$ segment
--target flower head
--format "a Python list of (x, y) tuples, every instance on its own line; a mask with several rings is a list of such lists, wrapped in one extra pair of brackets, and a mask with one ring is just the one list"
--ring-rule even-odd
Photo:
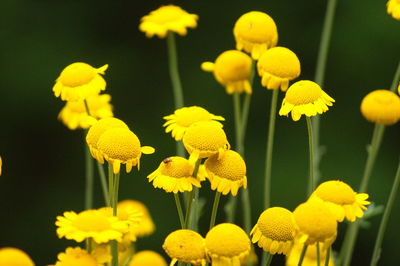
[(5, 266), (33, 266), (35, 265), (31, 258), (23, 251), (19, 249), (11, 247), (3, 247), (5, 248), (0, 248), (0, 265)]
[(206, 243), (206, 251), (207, 255), (211, 260), (212, 265), (223, 266), (230, 266), (239, 265), (245, 261), (246, 261), (251, 249), (251, 244), (250, 240), (245, 231), (238, 226), (230, 223), (222, 223), (212, 228), (207, 234), (205, 239)]
[[(300, 243), (296, 240), (292, 248), (286, 258), (286, 266), (297, 266), (300, 258), (301, 252), (304, 246), (304, 244)], [(316, 257), (317, 251), (316, 244), (310, 244), (307, 248), (305, 256), (303, 260), (302, 266), (313, 266), (317, 265), (317, 255)], [(320, 261), (319, 265), (324, 265), (326, 257), (327, 249), (330, 247), (324, 248), (320, 248)], [(330, 255), (329, 262), (328, 266), (334, 266), (333, 257), (334, 256)]]
[(156, 35), (161, 38), (165, 38), (169, 30), (170, 31), (175, 32), (182, 36), (187, 34), (187, 28), (195, 28), (197, 25), (198, 16), (194, 14), (190, 14), (178, 6), (172, 5), (168, 5), (160, 7), (156, 10), (152, 11), (147, 15), (141, 18), (141, 22), (139, 26), (140, 31), (144, 32), (148, 38), (153, 37), (151, 36)]
[(253, 59), (257, 60), (264, 51), (272, 47), (276, 46), (278, 39), (277, 27), (274, 21), (270, 16), (265, 13), (257, 11), (252, 11), (242, 15), (236, 22), (233, 31), (236, 42), (236, 48), (239, 50), (243, 50), (251, 54)]
[(189, 263), (196, 265), (200, 265), (205, 266), (206, 264), (205, 241), (203, 237), (195, 231), (185, 229), (181, 229), (173, 232), (168, 235), (164, 241), (163, 248), (168, 255), (172, 260), (170, 266), (174, 265), (177, 261)]
[(341, 181), (335, 180), (331, 180), (323, 183), (318, 186), (313, 193), (310, 198), (312, 199), (317, 198), (325, 202), (335, 216), (338, 222), (342, 222), (345, 218), (351, 222), (355, 222), (356, 218), (360, 218), (364, 215), (363, 211), (367, 209), (366, 205), (370, 204), (368, 200), (368, 194), (364, 193), (357, 194), (349, 185)]
[(150, 154), (154, 153), (154, 148), (147, 146), (142, 146), (137, 136), (133, 132), (126, 128), (112, 128), (104, 132), (100, 137), (97, 143), (98, 149), (102, 157), (104, 157), (107, 162), (112, 165), (114, 173), (120, 173), (120, 164), (125, 164), (127, 174), (131, 171), (132, 167), (137, 165), (138, 169), (140, 168), (140, 160), (142, 153), (146, 154)]
[(287, 116), (291, 111), (291, 116), (294, 121), (298, 121), (303, 114), (309, 117), (324, 113), (328, 110), (328, 106), (332, 106), (335, 100), (323, 91), (317, 83), (307, 80), (301, 80), (291, 85), (287, 91), (281, 107), (279, 111), (279, 115), (283, 116), (283, 115)]
[(396, 123), (400, 120), (400, 97), (393, 92), (388, 90), (376, 90), (369, 93), (363, 98), (360, 109), (363, 116), (369, 121), (375, 123), (387, 125), (392, 125)]
[(129, 224), (124, 221), (120, 221), (116, 216), (111, 216), (104, 212), (99, 210), (86, 210), (79, 213), (78, 214), (72, 211), (64, 212), (63, 216), (58, 216), (56, 222), (57, 230), (57, 234), (59, 238), (65, 237), (67, 239), (71, 239), (80, 242), (88, 238), (92, 238), (97, 243), (101, 244), (113, 240), (121, 241), (123, 234), (127, 232)]
[(228, 150), (218, 157), (218, 154), (211, 156), (206, 160), (204, 164), (206, 172), (206, 175), (209, 180), (211, 184), (211, 189), (220, 192), (224, 195), (230, 193), (234, 196), (236, 196), (239, 188), (242, 187), (247, 188), (246, 165), (243, 159), (240, 154), (232, 150)]
[(284, 208), (278, 207), (272, 207), (264, 211), (260, 216), (256, 224), (252, 230), (250, 234), (252, 235), (252, 242), (254, 243), (258, 242), (259, 247), (263, 248), (263, 250), (272, 254), (287, 254), (292, 246), (295, 237), (296, 229), (293, 213), (288, 210)]
[(79, 128), (86, 129), (93, 125), (96, 121), (96, 119), (99, 119), (113, 116), (112, 105), (110, 104), (111, 96), (107, 94), (97, 95), (89, 97), (86, 99), (90, 112), (90, 117), (87, 113), (84, 101), (80, 101), (68, 102), (66, 104), (60, 112), (58, 117), (69, 129), (74, 130)]
[(210, 62), (205, 62), (200, 66), (204, 71), (213, 72), (216, 79), (220, 84), (226, 88), (226, 92), (229, 94), (247, 92), (245, 93), (251, 94), (252, 92), (251, 85), (249, 81), (250, 76), (251, 72), (252, 60), (248, 55), (242, 52), (235, 50), (228, 50), (219, 55), (214, 63)]
[(387, 3), (387, 13), (391, 15), (394, 19), (400, 20), (400, 0), (389, 0)]
[(106, 82), (100, 74), (104, 75), (105, 71), (108, 67), (108, 65), (105, 65), (99, 68), (94, 68), (88, 64), (79, 62), (68, 65), (64, 70), (63, 70), (58, 78), (57, 77), (56, 83), (53, 88), (53, 91), (56, 97), (60, 97), (64, 101), (75, 101), (84, 100), (89, 97), (96, 95), (106, 88)]
[(137, 237), (143, 237), (149, 235), (153, 233), (155, 229), (155, 226), (148, 209), (147, 208), (144, 204), (139, 201), (133, 200), (124, 200), (119, 202), (117, 206), (118, 212), (118, 213), (129, 212), (133, 211), (131, 210), (135, 210), (142, 214), (140, 221), (134, 226), (129, 227), (129, 229), (132, 233), (134, 235)]
[(73, 247), (68, 247), (65, 252), (66, 253), (63, 252), (58, 255), (58, 260), (54, 266), (99, 266), (103, 265), (93, 256), (92, 255), (87, 253), (87, 251), (82, 249), (79, 247), (71, 248)]
[(313, 244), (319, 242), (326, 244), (327, 246), (333, 243), (336, 238), (337, 230), (337, 223), (335, 215), (334, 215), (323, 201), (315, 200), (310, 200), (305, 203), (300, 204), (293, 212), (294, 217), (297, 227), (297, 237), (302, 244)]
[(190, 156), (189, 161), (194, 162), (201, 158), (205, 158), (210, 156), (216, 154), (220, 157), (225, 151), (230, 149), (230, 145), (228, 141), (225, 133), (220, 124), (214, 121), (203, 121), (192, 124), (187, 130), (183, 138), (183, 143)]
[(156, 266), (167, 266), (167, 263), (161, 255), (156, 252), (149, 250), (145, 250), (138, 252), (132, 257), (128, 266), (143, 266), (147, 265)]
[(289, 81), (297, 78), (300, 74), (300, 62), (296, 54), (287, 48), (283, 47), (274, 47), (264, 52), (259, 59), (257, 65), (259, 75), (262, 77), (262, 86), (266, 87), (267, 89), (276, 90), (280, 88), (282, 91), (286, 91), (288, 87)]
[(165, 120), (168, 120), (162, 126), (166, 127), (165, 132), (167, 133), (171, 132), (173, 138), (177, 141), (182, 140), (183, 136), (188, 128), (193, 124), (197, 122), (204, 121), (212, 121), (217, 120), (222, 121), (226, 120), (221, 116), (217, 116), (210, 113), (205, 109), (201, 107), (197, 106), (193, 106), (189, 107), (185, 107), (175, 110), (174, 114), (169, 115), (164, 117)]
[(175, 193), (187, 191), (192, 191), (193, 186), (201, 187), (200, 180), (192, 176), (194, 167), (187, 159), (181, 157), (175, 156), (173, 157), (169, 157), (163, 160), (155, 171), (148, 176), (149, 182), (153, 182), (153, 186), (156, 188), (160, 188), (164, 189), (168, 193), (172, 192)]

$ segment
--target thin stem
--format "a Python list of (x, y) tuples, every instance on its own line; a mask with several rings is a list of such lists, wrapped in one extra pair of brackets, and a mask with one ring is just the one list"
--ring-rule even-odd
[(209, 229), (211, 230), (214, 227), (216, 219), (217, 212), (220, 198), (221, 194), (220, 192), (216, 191), (216, 192), (213, 205), (211, 216)]
[(306, 244), (304, 244), (304, 245), (301, 252), (298, 264), (298, 266), (301, 266), (303, 262), (307, 249), (308, 245)]
[(87, 238), (86, 241), (86, 250), (88, 254), (91, 254), (93, 245), (92, 245), (93, 243), (92, 238)]
[(177, 109), (182, 108), (184, 105), (183, 95), (181, 82), (180, 79), (178, 68), (177, 51), (176, 47), (175, 36), (173, 32), (169, 31), (167, 35), (167, 46), (168, 50), (169, 68), (170, 75), (173, 89), (175, 105), (176, 110)]
[[(116, 216), (117, 214), (118, 191), (119, 183), (119, 173), (114, 175), (112, 163), (111, 165), (109, 162), (108, 166), (109, 184), (109, 206), (112, 208), (113, 212), (113, 216)], [(114, 266), (118, 266), (119, 263), (118, 258), (118, 242), (115, 240), (111, 240), (110, 244), (112, 259), (111, 265)]]
[(330, 245), (327, 249), (326, 254), (324, 266), (329, 266), (330, 254), (331, 250), (331, 246)]
[(312, 195), (311, 194), (315, 187), (314, 173), (313, 162), (314, 162), (313, 157), (314, 159), (313, 152), (314, 152), (313, 147), (313, 136), (312, 123), (310, 117), (306, 116), (307, 127), (308, 131), (309, 143), (309, 161), (310, 159), (309, 166), (309, 174), (308, 191), (308, 195)]
[(120, 174), (118, 173), (116, 174), (114, 174), (114, 202), (112, 208), (113, 206), (113, 215), (116, 216), (117, 216), (117, 211), (119, 188)]
[(391, 85), (391, 91), (396, 91), (396, 90), (398, 87), (400, 79), (400, 61), (399, 63), (396, 70), (394, 78)]
[(268, 252), (263, 252), (263, 263), (261, 265), (265, 266), (269, 266), (271, 263), (273, 256), (273, 255)]
[(106, 178), (104, 171), (103, 165), (101, 163), (97, 162), (97, 166), (100, 178), (103, 194), (106, 206), (109, 201), (108, 186)]
[[(189, 192), (189, 193), (186, 212), (185, 218), (184, 229), (188, 229), (191, 224), (191, 218), (192, 206), (195, 200), (195, 189)], [(192, 176), (192, 177), (197, 178), (197, 176), (200, 164), (201, 163), (201, 159), (198, 159), (195, 164), (194, 170)]]
[(249, 190), (247, 189), (243, 189), (242, 192), (242, 198), (244, 217), (244, 229), (248, 235), (249, 233), (250, 235), (251, 227), (251, 207), (249, 195)]
[(85, 174), (86, 178), (85, 191), (85, 209), (92, 209), (93, 205), (93, 186), (94, 188), (93, 162), (88, 146), (85, 142), (85, 159), (86, 169)]
[[(244, 96), (242, 111), (241, 122), (241, 134), (242, 140), (241, 140), (244, 146), (244, 141), (246, 133), (248, 117), (249, 116), (249, 112), (251, 100), (251, 95), (253, 94), (247, 94), (247, 92)], [(243, 148), (244, 150), (244, 147)]]
[(270, 208), (271, 181), (272, 163), (273, 149), (275, 126), (277, 106), (278, 96), (279, 90), (273, 90), (272, 95), (270, 109), (270, 113), (268, 130), (268, 134), (266, 146), (265, 162), (265, 166), (264, 189), (264, 209)]
[(185, 150), (183, 145), (181, 141), (177, 141), (176, 144), (176, 152), (177, 156), (184, 157), (185, 157)]
[(118, 254), (118, 242), (115, 240), (111, 240), (110, 243), (112, 258), (112, 264), (110, 265), (114, 266), (118, 266), (119, 265)]
[(185, 224), (185, 219), (184, 217), (182, 208), (180, 200), (179, 195), (178, 193), (174, 193), (174, 197), (178, 213), (181, 226), (182, 230), (184, 228)]
[(112, 207), (113, 201), (113, 195), (114, 187), (113, 189), (114, 181), (113, 168), (111, 164), (108, 164), (108, 179), (109, 189), (108, 187), (109, 200), (107, 206)]
[(320, 258), (321, 260), (320, 253), (320, 246), (318, 241), (316, 244), (316, 254), (317, 262), (317, 266), (320, 266)]
[(394, 181), (392, 187), (386, 206), (380, 225), (374, 248), (371, 262), (371, 266), (375, 266), (378, 262), (380, 257), (381, 252), (381, 248), (386, 228), (391, 212), (397, 193), (400, 181), (400, 162), (399, 164)]

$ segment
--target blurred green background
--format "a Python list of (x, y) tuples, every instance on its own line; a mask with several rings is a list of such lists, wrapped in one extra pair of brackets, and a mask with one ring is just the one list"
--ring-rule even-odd
[[(3, 159), (3, 174), (0, 178), (0, 246), (15, 246), (29, 253), (38, 266), (56, 262), (56, 255), (74, 242), (56, 238), (54, 221), (65, 210), (82, 211), (84, 195), (84, 143), (82, 130), (70, 131), (56, 119), (64, 103), (54, 96), (51, 89), (61, 70), (70, 63), (82, 61), (97, 67), (110, 64), (105, 76), (107, 83), (106, 93), (111, 94), (116, 117), (124, 119), (145, 145), (156, 147), (155, 155), (143, 156), (141, 171), (122, 176), (120, 199), (133, 198), (142, 201), (148, 206), (157, 226), (156, 234), (138, 241), (138, 249), (155, 249), (162, 252), (161, 245), (167, 233), (178, 228), (179, 223), (172, 195), (153, 188), (145, 177), (156, 168), (161, 160), (174, 154), (175, 142), (162, 130), (163, 116), (174, 112), (172, 92), (167, 66), (166, 41), (156, 37), (149, 40), (137, 29), (142, 16), (164, 4), (175, 4), (200, 17), (198, 27), (177, 40), (180, 67), (186, 106), (198, 105), (226, 118), (225, 128), (232, 145), (234, 140), (234, 129), (231, 98), (209, 73), (201, 72), (199, 65), (206, 60), (213, 60), (224, 50), (235, 48), (232, 30), (235, 21), (243, 13), (254, 10), (264, 11), (273, 17), (278, 26), (279, 44), (296, 52), (302, 64), (301, 79), (313, 79), (316, 59), (327, 1), (318, 0), (298, 1), (287, 0), (271, 1), (188, 1), (24, 0), (2, 0), (0, 30), (0, 105), (1, 123), (0, 154)], [(342, 179), (357, 189), (366, 159), (366, 146), (371, 137), (373, 125), (365, 121), (359, 113), (361, 98), (373, 89), (388, 89), (400, 58), (400, 23), (386, 14), (385, 1), (339, 0), (334, 25), (324, 90), (336, 100), (335, 105), (321, 117), (321, 140), (327, 151), (322, 161), (321, 168), (324, 179)], [(306, 183), (308, 171), (308, 146), (305, 120), (294, 122), (285, 117), (278, 117), (277, 122), (273, 169), (272, 203), (292, 210), (305, 199)], [(271, 92), (260, 87), (258, 76), (255, 81), (246, 144), (249, 188), (253, 211), (253, 224), (261, 212), (264, 159), (269, 107)], [(386, 203), (399, 158), (399, 126), (395, 125), (387, 129), (372, 178), (369, 191), (371, 200), (379, 205)], [(384, 241), (381, 265), (397, 265), (400, 261), (397, 244), (400, 233), (399, 197), (396, 201)], [(361, 231), (355, 250), (353, 265), (368, 264), (381, 217), (373, 217), (370, 228)], [(210, 205), (214, 195), (206, 182), (200, 193)], [(102, 201), (99, 182), (96, 178), (96, 206), (100, 207)], [(203, 219), (201, 232), (204, 236), (211, 209), (207, 209)], [(341, 225), (338, 239), (334, 245), (335, 250), (340, 247), (345, 227)], [(222, 222), (224, 217), (221, 206), (217, 221)]]

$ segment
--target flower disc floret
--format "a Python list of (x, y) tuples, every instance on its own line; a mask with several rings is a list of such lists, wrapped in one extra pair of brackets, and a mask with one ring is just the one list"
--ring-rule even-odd
[(162, 126), (167, 128), (165, 128), (165, 132), (167, 133), (171, 132), (173, 138), (177, 141), (182, 140), (183, 136), (188, 128), (193, 124), (197, 122), (204, 121), (212, 121), (217, 120), (222, 121), (226, 120), (221, 116), (217, 116), (208, 112), (207, 110), (201, 107), (197, 106), (192, 106), (190, 107), (185, 107), (178, 109), (171, 115), (165, 116), (164, 119), (167, 120)]
[(131, 171), (132, 167), (137, 165), (138, 169), (140, 168), (140, 160), (142, 153), (146, 154), (150, 154), (154, 153), (154, 148), (147, 146), (142, 147), (138, 138), (133, 132), (128, 129), (124, 128), (113, 128), (104, 132), (100, 137), (97, 144), (100, 154), (112, 165), (114, 173), (120, 173), (120, 164), (126, 164), (126, 172), (128, 173)]
[(394, 19), (399, 20), (400, 20), (400, 0), (389, 0), (387, 3), (387, 13), (391, 15)]
[(287, 254), (290, 250), (293, 244), (294, 239), (296, 231), (295, 221), (294, 220), (293, 213), (288, 210), (284, 208), (278, 207), (272, 207), (264, 211), (260, 216), (256, 224), (252, 230), (250, 234), (252, 235), (252, 242), (255, 243), (257, 242), (259, 247), (265, 251), (271, 254)]
[(211, 156), (206, 160), (204, 164), (206, 172), (206, 175), (209, 180), (211, 184), (211, 189), (220, 192), (224, 195), (230, 193), (234, 196), (236, 196), (239, 188), (242, 187), (247, 188), (246, 165), (243, 159), (240, 154), (236, 152), (231, 150), (226, 150), (220, 157), (218, 154)]
[(369, 93), (363, 98), (360, 109), (362, 114), (364, 118), (371, 122), (386, 125), (388, 126), (397, 123), (400, 119), (400, 97), (393, 92), (388, 90), (376, 90)]
[(323, 201), (317, 200), (310, 200), (305, 203), (301, 204), (297, 207), (293, 213), (295, 221), (297, 226), (296, 231), (297, 238), (299, 239), (300, 243), (307, 244), (313, 244), (319, 242), (329, 245), (334, 242), (336, 238), (337, 230), (337, 223), (335, 215), (331, 212), (329, 208)]
[(106, 88), (106, 83), (101, 75), (104, 75), (108, 65), (105, 65), (99, 68), (94, 68), (88, 64), (79, 62), (68, 65), (64, 70), (63, 70), (58, 78), (57, 77), (56, 83), (53, 88), (53, 91), (56, 97), (60, 97), (64, 101), (80, 101), (84, 100), (89, 97), (96, 95)]
[(128, 227), (131, 232), (131, 233), (138, 237), (142, 237), (147, 236), (151, 234), (155, 231), (155, 226), (149, 211), (147, 207), (142, 203), (140, 201), (132, 200), (123, 200), (118, 203), (117, 208), (119, 213), (125, 211), (125, 208), (127, 212), (133, 209), (137, 211), (142, 214), (140, 221), (134, 226)]
[(139, 252), (138, 252), (133, 256), (128, 265), (129, 266), (144, 266), (148, 265), (155, 266), (167, 266), (167, 263), (161, 255), (156, 252), (149, 250), (144, 250)]
[(168, 5), (160, 7), (156, 10), (152, 11), (147, 15), (141, 18), (141, 22), (139, 26), (140, 31), (144, 32), (148, 38), (156, 35), (161, 38), (165, 38), (168, 32), (171, 31), (177, 33), (182, 36), (187, 34), (187, 28), (193, 28), (197, 27), (198, 16), (194, 14), (190, 14), (178, 6), (172, 5)]
[(312, 199), (317, 198), (325, 202), (335, 216), (338, 222), (342, 222), (345, 218), (351, 222), (355, 222), (356, 218), (360, 218), (364, 216), (364, 211), (370, 203), (367, 199), (368, 199), (368, 194), (364, 193), (357, 193), (347, 184), (341, 181), (335, 180), (330, 180), (332, 181), (327, 181), (319, 185), (313, 193), (310, 198)]
[(212, 265), (223, 266), (227, 266), (242, 265), (239, 263), (246, 261), (251, 249), (251, 243), (249, 238), (244, 230), (238, 226), (230, 223), (222, 223), (212, 228), (207, 234), (205, 239), (206, 243), (206, 252), (211, 261)]
[(228, 50), (219, 55), (214, 63), (210, 62), (205, 62), (200, 66), (204, 71), (213, 72), (214, 75), (217, 81), (226, 88), (226, 92), (229, 94), (247, 92), (245, 93), (251, 94), (252, 92), (251, 85), (249, 80), (251, 73), (252, 59), (246, 54), (240, 51), (234, 50)]
[(168, 255), (172, 260), (170, 265), (174, 265), (177, 261), (189, 263), (196, 265), (206, 265), (205, 241), (203, 237), (199, 234), (191, 230), (184, 229), (180, 229), (173, 232), (168, 235), (164, 241), (163, 248)]
[(236, 22), (233, 31), (236, 42), (236, 48), (239, 50), (243, 50), (251, 54), (252, 58), (256, 60), (260, 57), (263, 52), (272, 47), (276, 46), (278, 39), (277, 27), (274, 21), (270, 16), (265, 13), (257, 11), (252, 11), (242, 15)]
[(301, 69), (299, 60), (295, 53), (287, 48), (283, 47), (273, 47), (262, 54), (258, 61), (257, 66), (259, 75), (262, 77), (261, 85), (267, 88), (267, 89), (276, 90), (280, 88), (282, 91), (286, 91), (288, 87), (290, 80), (297, 78), (300, 74)]
[(0, 265), (3, 266), (33, 266), (35, 265), (31, 258), (23, 251), (19, 249), (11, 247), (3, 247), (5, 248), (0, 248)]
[(298, 121), (301, 117), (303, 115), (310, 117), (326, 112), (329, 108), (327, 107), (332, 105), (336, 101), (323, 91), (318, 84), (312, 81), (306, 80), (302, 80), (295, 83), (289, 87), (283, 100), (282, 105), (278, 114), (282, 116), (287, 116), (291, 111), (291, 116), (294, 121)]
[(65, 252), (59, 254), (58, 256), (58, 260), (54, 266), (97, 266), (104, 265), (97, 261), (95, 257), (87, 253), (87, 251), (82, 249), (79, 247), (71, 248), (73, 247), (68, 247)]

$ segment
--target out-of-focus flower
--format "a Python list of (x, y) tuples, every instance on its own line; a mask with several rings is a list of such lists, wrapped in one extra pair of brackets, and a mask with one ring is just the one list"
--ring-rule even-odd
[(397, 123), (400, 119), (400, 97), (392, 91), (386, 90), (376, 90), (367, 94), (363, 99), (361, 103), (361, 112), (365, 119), (371, 122), (386, 125), (388, 126)]

